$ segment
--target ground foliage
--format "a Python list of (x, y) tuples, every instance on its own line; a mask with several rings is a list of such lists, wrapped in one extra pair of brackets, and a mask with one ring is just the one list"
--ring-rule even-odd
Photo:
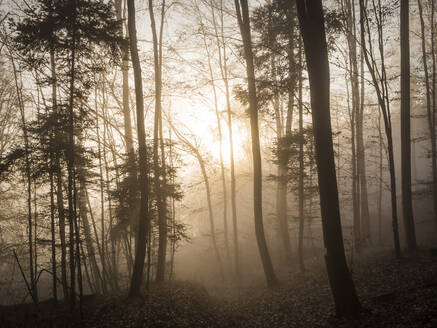
[(291, 273), (277, 289), (269, 290), (261, 285), (237, 289), (230, 286), (222, 288), (220, 292), (209, 292), (199, 284), (184, 282), (174, 282), (163, 285), (151, 285), (150, 291), (141, 298), (129, 301), (125, 296), (101, 297), (86, 297), (84, 304), (84, 318), (82, 322), (77, 314), (73, 316), (68, 314), (68, 309), (61, 306), (54, 312), (52, 303), (48, 302), (41, 304), (39, 314), (30, 304), (10, 307), (0, 307), (0, 327), (199, 327), (391, 327), (437, 327), (437, 257), (433, 257), (427, 249), (413, 254), (406, 255), (400, 260), (395, 260), (390, 251), (382, 254), (370, 251), (355, 257), (353, 264), (353, 275), (363, 307), (362, 314), (357, 318), (336, 318), (326, 274), (321, 261), (315, 261), (307, 266), (308, 270), (303, 273)]

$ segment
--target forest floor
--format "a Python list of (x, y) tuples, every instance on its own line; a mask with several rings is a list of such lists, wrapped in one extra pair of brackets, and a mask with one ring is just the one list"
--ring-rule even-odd
[(431, 256), (429, 249), (406, 255), (402, 259), (396, 260), (391, 252), (377, 255), (370, 251), (356, 259), (353, 268), (353, 276), (363, 309), (359, 317), (352, 319), (340, 319), (335, 317), (334, 307), (324, 267), (321, 262), (310, 264), (304, 273), (294, 273), (276, 289), (270, 290), (263, 285), (242, 289), (237, 293), (230, 287), (222, 289), (220, 295), (209, 293), (199, 284), (184, 282), (175, 282), (152, 287), (147, 295), (135, 300), (128, 300), (125, 296), (111, 297), (95, 297), (87, 299), (84, 305), (84, 319), (80, 320), (77, 315), (69, 315), (66, 309), (58, 308), (55, 312), (51, 304), (41, 304), (39, 314), (29, 305), (19, 305), (11, 307), (0, 307), (0, 327), (139, 327), (340, 327), (437, 327), (437, 256)]

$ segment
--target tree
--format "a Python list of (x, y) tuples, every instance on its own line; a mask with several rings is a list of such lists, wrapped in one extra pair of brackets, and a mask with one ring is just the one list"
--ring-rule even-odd
[(387, 140), (387, 146), (390, 177), (391, 196), (392, 216), (393, 238), (396, 257), (400, 257), (401, 253), (398, 226), (397, 202), (396, 193), (396, 178), (395, 169), (391, 117), (389, 91), (388, 90), (388, 80), (385, 62), (383, 31), (384, 18), (386, 15), (387, 8), (383, 8), (380, 0), (377, 2), (372, 2), (373, 6), (371, 11), (375, 14), (377, 29), (378, 49), (380, 61), (380, 68), (378, 68), (376, 60), (376, 55), (374, 51), (370, 36), (370, 24), (366, 6), (364, 0), (360, 0), (360, 30), (364, 57), (376, 92), (380, 109), (382, 113), (384, 123), (384, 127)]
[[(58, 163), (57, 155), (62, 154), (59, 163), (66, 164), (68, 181), (67, 185), (68, 215), (70, 283), (68, 295), (71, 309), (75, 309), (76, 297), (76, 281), (78, 282), (80, 301), (82, 297), (82, 285), (81, 244), (77, 211), (77, 188), (78, 172), (82, 159), (83, 149), (77, 142), (82, 132), (90, 121), (85, 105), (94, 82), (95, 72), (105, 72), (109, 65), (117, 62), (117, 52), (119, 41), (119, 22), (115, 20), (112, 6), (99, 0), (78, 0), (66, 2), (40, 0), (25, 9), (23, 19), (10, 22), (14, 33), (13, 39), (17, 50), (22, 54), (23, 64), (44, 76), (46, 68), (50, 67), (52, 79), (37, 79), (37, 83), (58, 87), (59, 98), (52, 97), (53, 107), (57, 120), (52, 126), (59, 129), (59, 134), (54, 134), (61, 147), (58, 151), (53, 153), (56, 167)], [(62, 169), (59, 165), (57, 188), (60, 197), (62, 189)], [(58, 208), (63, 211), (63, 199), (58, 199)], [(61, 245), (64, 232), (61, 221)], [(101, 56), (99, 62), (95, 60), (97, 55)], [(63, 278), (67, 279), (63, 271)], [(64, 254), (61, 261), (64, 262)]]
[[(422, 0), (418, 0), (419, 15), (421, 28), (421, 38), (422, 60), (425, 78), (425, 85), (426, 103), (428, 126), (430, 138), (431, 150), (432, 183), (433, 202), (435, 223), (437, 229), (437, 156), (436, 133), (436, 102), (435, 98), (436, 80), (436, 67), (435, 44), (434, 37), (435, 39), (434, 19), (435, 13), (435, 4), (434, 0), (431, 0), (431, 15), (430, 19), (431, 31), (430, 35), (431, 43), (431, 67), (429, 70), (428, 63), (428, 54), (426, 46), (426, 29), (423, 12)], [(431, 69), (431, 79), (429, 71)]]
[(298, 110), (299, 132), (299, 165), (298, 188), (299, 212), (299, 227), (298, 246), (299, 264), (301, 271), (305, 270), (303, 255), (304, 224), (304, 203), (305, 199), (304, 190), (304, 147), (303, 114), (302, 91), (303, 78), (302, 75), (302, 68), (303, 64), (302, 57), (302, 42), (299, 38), (299, 67), (298, 98)]
[(401, 135), (402, 179), (402, 201), (403, 215), (407, 245), (408, 249), (411, 251), (417, 249), (413, 213), (411, 185), (411, 141), (410, 118), (410, 73), (409, 28), (409, 0), (401, 0), (400, 13), (400, 34), (401, 56)]
[(137, 45), (135, 14), (135, 7), (134, 0), (127, 0), (128, 8), (128, 27), (130, 39), (130, 49), (134, 75), (137, 118), (138, 148), (139, 159), (138, 163), (139, 169), (140, 201), (140, 209), (138, 217), (138, 227), (136, 239), (135, 258), (129, 293), (129, 297), (136, 297), (140, 295), (141, 288), (143, 277), (144, 264), (146, 252), (146, 239), (149, 234), (150, 226), (150, 219), (148, 210), (149, 198), (149, 191), (147, 167), (147, 157), (146, 140), (144, 120), (144, 102), (142, 85), (141, 68), (138, 52)]
[(360, 304), (356, 294), (355, 287), (350, 273), (348, 269), (345, 256), (340, 217), (338, 195), (330, 119), (329, 94), (329, 67), (322, 5), (321, 0), (297, 0), (297, 10), (304, 47), (310, 84), (311, 102), (316, 159), (318, 174), (323, 233), (325, 249), (325, 258), (330, 284), (336, 307), (337, 316), (347, 316), (356, 315), (360, 309)]
[(30, 285), (30, 290), (32, 298), (35, 303), (38, 303), (38, 292), (36, 279), (36, 275), (34, 269), (34, 259), (37, 250), (33, 248), (32, 231), (32, 190), (31, 192), (32, 184), (31, 160), (30, 155), (30, 148), (28, 130), (26, 123), (24, 103), (22, 91), (22, 83), (19, 79), (16, 66), (12, 56), (11, 56), (18, 102), (19, 104), (21, 119), (22, 130), (24, 142), (25, 166), (25, 177), (27, 193), (27, 203), (28, 235), (29, 257)]
[(231, 95), (229, 83), (228, 61), (227, 52), (228, 46), (224, 31), (225, 28), (224, 23), (224, 15), (223, 0), (220, 0), (220, 8), (219, 12), (220, 22), (220, 31), (214, 15), (214, 6), (211, 0), (209, 0), (213, 19), (213, 25), (215, 33), (219, 58), (219, 66), (222, 79), (224, 83), (225, 89), (227, 120), (229, 139), (229, 148), (230, 168), (231, 184), (230, 182), (231, 192), (231, 208), (232, 214), (233, 236), (234, 251), (235, 273), (238, 281), (240, 278), (240, 257), (238, 233), (237, 204), (236, 206), (236, 183), (235, 170), (234, 147), (232, 121)]
[[(212, 92), (213, 93), (214, 107), (217, 123), (217, 127), (219, 139), (219, 157), (223, 195), (223, 215), (224, 241), (227, 260), (230, 261), (230, 253), (228, 231), (228, 201), (225, 168), (223, 157), (223, 138), (222, 125), (219, 108), (217, 88), (213, 68), (213, 62), (212, 64), (213, 57), (207, 40), (208, 32), (203, 21), (203, 14), (198, 6), (196, 5), (197, 13), (200, 27), (199, 28), (203, 41), (204, 49), (207, 55), (207, 59), (209, 76)], [(219, 63), (220, 69), (224, 74), (221, 52), (222, 54), (222, 49), (220, 49), (226, 45), (221, 45), (219, 33), (215, 15), (214, 5), (211, 0), (207, 4), (209, 7), (211, 12), (214, 31), (214, 37), (217, 44), (217, 49), (219, 56)], [(236, 269), (236, 275), (238, 280), (239, 273), (238, 255), (236, 251), (235, 255)], [(232, 164), (233, 166), (233, 154), (230, 154)], [(238, 243), (234, 242), (237, 250), (238, 248)], [(232, 128), (232, 121), (229, 122)], [(220, 4), (222, 5), (222, 0)]]
[[(348, 47), (349, 72), (352, 98), (352, 110), (350, 111), (351, 141), (352, 183), (353, 224), (354, 236), (354, 246), (356, 250), (360, 250), (361, 246), (361, 221), (360, 205), (359, 180), (357, 154), (358, 128), (359, 127), (358, 118), (360, 107), (358, 76), (358, 70), (355, 23), (355, 9), (350, 0), (345, 2), (346, 21), (346, 32)], [(348, 101), (348, 109), (349, 107), (349, 99)]]
[[(296, 79), (296, 68), (294, 63), (295, 33), (294, 29), (296, 18), (294, 5), (290, 6), (288, 1), (276, 0), (256, 9), (252, 19), (254, 32), (261, 35), (253, 47), (255, 58), (255, 66), (257, 77), (257, 84), (258, 110), (273, 111), (276, 133), (278, 150), (277, 165), (276, 213), (278, 222), (278, 229), (285, 253), (286, 262), (291, 266), (291, 248), (287, 212), (288, 208), (287, 199), (288, 191), (287, 166), (289, 151), (285, 142), (281, 142), (291, 136)], [(283, 96), (287, 97), (287, 107), (281, 106)]]
[[(162, 188), (161, 184), (166, 185), (164, 143), (163, 139), (162, 124), (162, 59), (163, 55), (162, 42), (165, 10), (165, 0), (161, 3), (161, 19), (159, 33), (159, 40), (158, 36), (153, 8), (153, 1), (149, 0), (149, 10), (151, 25), (153, 40), (154, 68), (155, 77), (155, 102), (154, 125), (153, 150), (154, 182), (155, 193), (158, 213), (159, 231), (159, 237), (158, 260), (156, 278), (156, 282), (163, 282), (165, 275), (165, 266), (167, 243), (167, 207), (166, 196)], [(159, 145), (161, 152), (161, 163), (159, 163)], [(160, 164), (163, 169), (160, 171)]]
[(199, 150), (199, 147), (191, 142), (180, 133), (172, 123), (169, 119), (169, 123), (172, 129), (179, 140), (189, 151), (197, 160), (199, 164), (204, 182), (207, 199), (210, 226), (211, 234), (211, 240), (212, 244), (217, 260), (219, 268), (220, 274), (221, 279), (224, 280), (224, 272), (220, 253), (218, 248), (215, 227), (211, 196), (210, 186), (208, 176), (206, 169), (205, 161), (202, 156)]
[(244, 55), (246, 63), (247, 80), (249, 93), (249, 105), (252, 145), (253, 165), (253, 180), (254, 210), (255, 230), (256, 238), (267, 283), (269, 287), (273, 287), (279, 283), (275, 274), (265, 238), (263, 221), (262, 202), (262, 181), (261, 158), (259, 135), (257, 98), (256, 89), (254, 67), (254, 62), (251, 37), (249, 12), (247, 0), (235, 0), (235, 5), (238, 23), (243, 42), (244, 50)]

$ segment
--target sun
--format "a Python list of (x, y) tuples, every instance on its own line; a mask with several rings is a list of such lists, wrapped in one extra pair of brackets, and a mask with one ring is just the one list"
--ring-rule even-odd
[[(205, 107), (205, 103), (199, 100), (195, 97), (188, 99), (176, 99), (171, 103), (177, 108), (184, 108), (173, 122), (177, 122), (176, 125), (182, 126), (181, 131), (187, 132), (187, 138), (191, 140), (200, 147), (199, 150), (209, 156), (218, 163), (220, 160), (220, 137), (219, 139), (217, 116), (215, 110), (209, 106)], [(250, 150), (249, 130), (247, 122), (237, 116), (233, 116), (232, 127), (234, 158), (235, 163), (246, 159)], [(225, 110), (221, 110), (222, 117), (220, 117), (222, 142), (222, 154), (224, 165), (230, 165), (230, 144), (229, 131), (227, 121), (227, 114)], [(224, 108), (221, 103), (225, 101), (219, 101), (219, 107)]]
[[(237, 162), (244, 159), (247, 148), (248, 142), (249, 142), (246, 128), (239, 122), (233, 122), (233, 130), (232, 128), (233, 141), (234, 161)], [(231, 154), (230, 144), (229, 131), (227, 127), (224, 130), (222, 126), (222, 152), (223, 162), (228, 165), (230, 162), (230, 152)], [(209, 151), (215, 160), (220, 161), (220, 141), (218, 136), (211, 145)]]

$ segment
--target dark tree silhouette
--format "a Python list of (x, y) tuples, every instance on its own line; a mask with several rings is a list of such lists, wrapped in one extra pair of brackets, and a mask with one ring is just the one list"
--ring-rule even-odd
[(298, 15), (305, 52), (309, 77), (316, 158), (320, 197), (320, 202), (325, 251), (325, 258), (330, 284), (336, 307), (337, 316), (346, 316), (355, 315), (359, 312), (360, 306), (356, 293), (354, 284), (346, 263), (340, 218), (338, 194), (330, 119), (329, 94), (330, 85), (329, 78), (329, 68), (323, 12), (321, 0), (297, 0)]
[(246, 62), (247, 79), (249, 94), (249, 104), (253, 159), (254, 201), (255, 232), (259, 250), (267, 283), (271, 287), (277, 285), (278, 283), (267, 246), (264, 231), (262, 207), (262, 180), (261, 157), (259, 137), (257, 100), (255, 80), (254, 65), (250, 27), (250, 21), (247, 0), (235, 0), (235, 4), (238, 22), (243, 41), (244, 51), (244, 55)]
[(411, 181), (411, 139), (410, 116), (410, 64), (409, 33), (409, 0), (401, 0), (400, 13), (400, 36), (401, 58), (401, 136), (402, 180), (402, 199), (403, 217), (404, 221), (407, 246), (409, 250), (415, 250), (417, 246), (416, 241), (412, 202)]
[(130, 297), (135, 297), (140, 295), (140, 293), (143, 277), (144, 264), (146, 252), (146, 240), (150, 226), (150, 220), (148, 211), (149, 195), (149, 190), (147, 172), (147, 156), (146, 141), (144, 121), (144, 102), (142, 85), (141, 68), (137, 46), (135, 15), (135, 7), (134, 0), (128, 0), (128, 25), (130, 40), (130, 49), (134, 73), (134, 77), (136, 101), (137, 123), (139, 163), (138, 163), (140, 175), (139, 180), (141, 198), (140, 199), (140, 208), (138, 220), (138, 228), (136, 240), (135, 259), (129, 294)]

